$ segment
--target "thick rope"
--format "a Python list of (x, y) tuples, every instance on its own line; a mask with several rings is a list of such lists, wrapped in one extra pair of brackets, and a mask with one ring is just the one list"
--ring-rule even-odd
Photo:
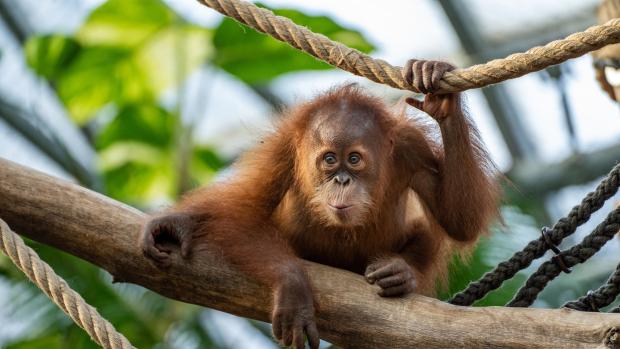
[(516, 296), (506, 305), (512, 307), (526, 307), (532, 304), (538, 295), (544, 288), (547, 284), (561, 273), (564, 268), (557, 262), (561, 258), (565, 267), (569, 268), (573, 266), (584, 262), (600, 250), (600, 248), (617, 234), (620, 229), (620, 206), (611, 212), (603, 222), (596, 227), (594, 231), (587, 236), (578, 244), (565, 251), (561, 252), (558, 256), (542, 264), (535, 273), (530, 276), (523, 287), (519, 290)]
[(606, 283), (594, 291), (590, 291), (586, 295), (581, 297), (576, 300), (565, 303), (563, 307), (582, 311), (597, 312), (602, 308), (614, 302), (620, 292), (620, 263), (613, 274), (609, 278)]
[(121, 334), (91, 306), (59, 276), (52, 269), (48, 264), (41, 260), (35, 251), (28, 247), (18, 235), (11, 231), (7, 224), (0, 218), (0, 248), (31, 281), (39, 288), (70, 317), (74, 322), (88, 333), (92, 340), (102, 347), (108, 349), (127, 349), (134, 348), (125, 337)]
[[(332, 65), (349, 72), (396, 88), (421, 92), (404, 80), (401, 67), (393, 66), (381, 59), (376, 59), (296, 24), (287, 18), (279, 16), (268, 10), (242, 0), (198, 0), (199, 2), (256, 30), (269, 35)], [(444, 74), (437, 93), (449, 93), (482, 87), (525, 75), (585, 54), (610, 44), (620, 43), (620, 19), (614, 19), (602, 25), (594, 26), (582, 32), (575, 33), (561, 40), (553, 41), (544, 46), (535, 47), (523, 53), (515, 53), (503, 59), (498, 59), (464, 69), (458, 69)]]
[[(532, 261), (541, 257), (551, 248), (542, 235), (539, 239), (531, 241), (523, 250), (516, 253), (509, 259), (500, 263), (495, 269), (487, 273), (478, 281), (470, 283), (467, 288), (454, 296), (448, 303), (458, 305), (471, 305), (477, 300), (483, 298), (487, 293), (500, 287), (503, 282), (511, 278), (519, 271), (528, 267)], [(551, 243), (557, 246), (566, 237), (574, 233), (577, 227), (588, 221), (591, 215), (603, 206), (604, 202), (617, 193), (620, 186), (620, 163), (612, 169), (604, 180), (591, 192), (583, 199), (581, 203), (573, 208), (566, 217), (561, 218), (547, 234)]]

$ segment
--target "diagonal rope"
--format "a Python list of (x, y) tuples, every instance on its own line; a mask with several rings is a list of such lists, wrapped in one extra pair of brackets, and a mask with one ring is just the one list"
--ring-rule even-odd
[(88, 333), (92, 340), (102, 347), (108, 349), (135, 349), (124, 336), (120, 333), (91, 306), (59, 276), (52, 269), (48, 264), (41, 260), (34, 250), (27, 246), (21, 238), (11, 230), (5, 222), (0, 219), (0, 248), (26, 276), (69, 316), (74, 322)]
[(568, 302), (563, 305), (563, 307), (581, 311), (597, 312), (600, 309), (614, 302), (620, 292), (620, 265), (619, 263), (615, 271), (609, 278), (606, 283), (594, 291), (590, 291), (585, 295), (573, 301)]
[(569, 268), (573, 266), (584, 262), (600, 250), (600, 248), (615, 236), (620, 229), (620, 206), (611, 212), (604, 221), (595, 228), (594, 231), (584, 238), (582, 242), (561, 253), (554, 258), (542, 264), (535, 273), (530, 276), (522, 288), (517, 293), (513, 300), (508, 303), (507, 306), (514, 307), (526, 307), (532, 304), (538, 295), (544, 288), (547, 284), (561, 273), (564, 267), (558, 263), (558, 259), (562, 260), (565, 268)]
[[(543, 256), (551, 247), (542, 236), (538, 239), (529, 242), (523, 250), (516, 253), (509, 259), (500, 263), (495, 269), (487, 273), (479, 280), (469, 284), (467, 288), (454, 296), (448, 303), (458, 305), (471, 305), (477, 300), (483, 298), (487, 293), (500, 287), (503, 282), (511, 278), (519, 271), (526, 268), (535, 260)], [(565, 238), (574, 233), (577, 227), (588, 221), (591, 215), (603, 206), (607, 199), (615, 195), (620, 186), (620, 164), (617, 164), (601, 182), (593, 192), (588, 193), (579, 205), (573, 207), (567, 216), (560, 219), (547, 234), (552, 244), (557, 245)]]
[[(243, 0), (197, 0), (202, 4), (236, 20), (260, 32), (265, 33), (334, 66), (349, 72), (396, 88), (421, 92), (403, 79), (401, 67), (393, 66), (384, 60), (376, 59), (296, 24), (287, 18), (279, 16), (268, 10)], [(437, 93), (449, 93), (482, 87), (525, 75), (585, 54), (610, 44), (620, 43), (620, 19), (614, 19), (602, 25), (594, 26), (582, 32), (575, 33), (561, 40), (553, 41), (544, 46), (539, 46), (522, 53), (516, 53), (502, 59), (498, 59), (464, 69), (458, 69), (444, 74)]]

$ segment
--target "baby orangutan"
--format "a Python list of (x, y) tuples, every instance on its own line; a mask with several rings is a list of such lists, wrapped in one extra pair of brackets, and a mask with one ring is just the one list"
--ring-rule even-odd
[[(206, 244), (216, 247), (227, 260), (249, 276), (269, 286), (273, 291), (272, 323), (274, 336), (281, 344), (301, 349), (306, 335), (311, 348), (318, 348), (319, 337), (315, 322), (315, 302), (308, 278), (300, 260), (305, 259), (363, 274), (368, 282), (377, 285), (379, 296), (388, 297), (401, 296), (411, 292), (433, 295), (436, 281), (444, 276), (448, 260), (455, 247), (474, 243), (496, 215), (499, 192), (492, 164), (479, 140), (475, 127), (462, 111), (459, 94), (427, 95), (423, 102), (408, 98), (409, 104), (426, 112), (438, 122), (443, 145), (410, 117), (389, 111), (382, 101), (365, 93), (355, 86), (349, 85), (331, 91), (290, 110), (275, 130), (237, 163), (234, 178), (218, 182), (188, 195), (164, 215), (155, 216), (146, 226), (142, 245), (145, 255), (163, 267), (169, 264), (172, 251), (162, 245), (162, 241), (172, 240), (179, 244), (182, 256), (187, 258), (195, 245)], [(426, 93), (432, 92), (445, 72), (454, 68), (442, 62), (411, 60), (404, 76)]]

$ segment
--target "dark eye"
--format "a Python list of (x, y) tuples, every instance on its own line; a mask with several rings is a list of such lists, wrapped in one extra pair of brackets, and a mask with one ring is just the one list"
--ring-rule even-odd
[(329, 153), (325, 154), (323, 159), (327, 164), (332, 165), (337, 163), (337, 159), (334, 153)]
[(351, 153), (349, 156), (348, 160), (350, 164), (354, 165), (358, 164), (361, 160), (361, 158), (360, 154), (356, 153)]

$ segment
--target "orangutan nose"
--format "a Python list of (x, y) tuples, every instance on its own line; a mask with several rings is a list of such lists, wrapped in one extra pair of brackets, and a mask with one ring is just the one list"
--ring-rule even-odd
[(345, 173), (338, 173), (334, 178), (334, 179), (336, 183), (341, 185), (344, 186), (348, 185), (351, 181), (351, 178), (349, 174)]

